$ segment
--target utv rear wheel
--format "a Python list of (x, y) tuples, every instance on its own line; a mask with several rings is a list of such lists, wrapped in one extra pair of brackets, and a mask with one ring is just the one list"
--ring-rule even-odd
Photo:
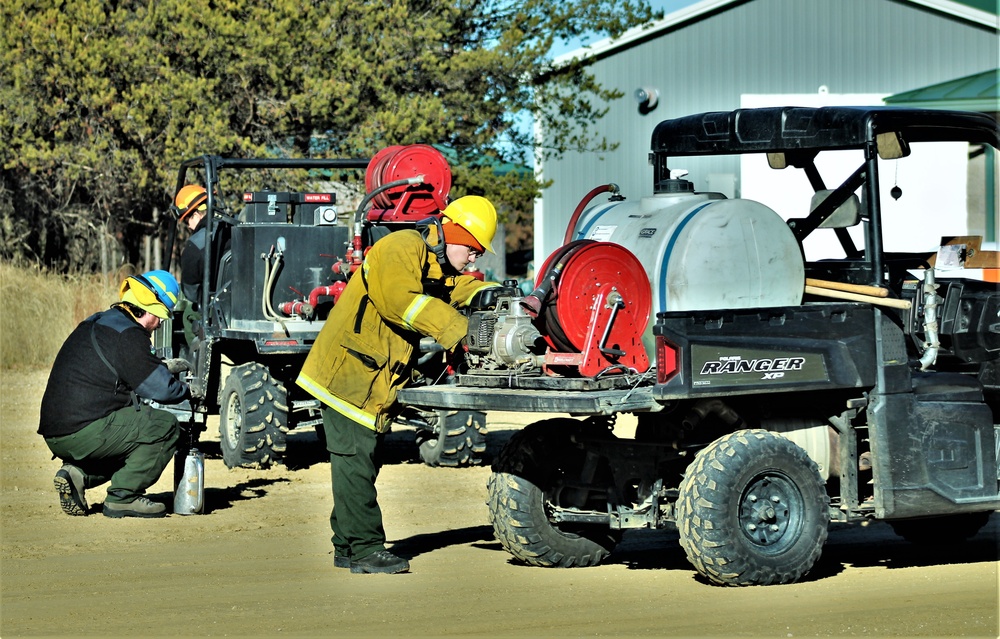
[(762, 430), (741, 430), (718, 439), (700, 452), (688, 468), (679, 488), (676, 517), (680, 540), (688, 559), (703, 576), (715, 584), (736, 586), (792, 583), (804, 576), (819, 558), (828, 533), (829, 499), (817, 466), (802, 448), (782, 436)]
[(418, 430), (416, 437), (420, 458), (426, 465), (434, 467), (442, 466), (453, 467), (475, 466), (482, 464), (482, 456), (486, 449), (486, 413), (471, 411), (437, 411), (432, 428)]
[(513, 436), (498, 456), (488, 483), (489, 518), (497, 538), (507, 551), (522, 562), (542, 567), (572, 567), (596, 565), (609, 555), (620, 539), (620, 532), (611, 530), (607, 525), (555, 523), (550, 516), (566, 494), (564, 480), (582, 466), (584, 455), (572, 442), (571, 435), (582, 423), (573, 419), (553, 419), (530, 425)]
[(226, 381), (220, 401), (220, 447), (224, 463), (228, 467), (268, 468), (273, 464), (281, 462), (286, 448), (287, 418), (286, 388), (272, 377), (264, 364), (250, 363), (233, 368)]

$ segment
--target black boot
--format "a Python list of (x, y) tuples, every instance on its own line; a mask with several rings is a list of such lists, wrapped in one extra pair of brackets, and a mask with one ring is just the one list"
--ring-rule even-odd
[(396, 556), (386, 550), (380, 550), (360, 559), (351, 561), (350, 567), (351, 573), (381, 573), (392, 574), (409, 571), (409, 564), (407, 560)]

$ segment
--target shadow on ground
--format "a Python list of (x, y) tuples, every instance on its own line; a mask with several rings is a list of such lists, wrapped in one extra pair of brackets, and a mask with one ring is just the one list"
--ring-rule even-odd
[[(253, 478), (232, 486), (222, 487), (216, 487), (206, 486), (204, 490), (204, 515), (230, 508), (237, 502), (260, 499), (268, 495), (270, 487), (277, 484), (288, 483), (290, 479), (282, 477), (275, 478)], [(174, 493), (170, 492), (148, 495), (152, 499), (168, 505), (168, 512), (173, 512)]]
[(490, 547), (486, 542), (493, 542), (491, 549), (496, 550), (502, 550), (498, 542), (494, 542), (493, 528), (487, 524), (456, 529), (451, 529), (438, 532), (421, 534), (402, 539), (388, 542), (393, 553), (408, 559), (412, 559), (420, 555), (451, 546), (471, 544), (478, 548), (485, 548)]
[[(325, 446), (311, 428), (291, 431), (287, 437), (284, 464), (290, 470), (294, 471), (307, 469), (316, 464), (329, 462), (329, 456)], [(415, 439), (416, 429), (404, 426), (396, 426), (385, 438), (383, 445), (383, 465), (422, 463)], [(486, 450), (482, 457), (482, 466), (488, 466), (516, 430), (501, 430), (496, 432), (486, 432)], [(198, 447), (208, 459), (221, 459), (221, 453), (218, 441), (199, 442)]]
[[(994, 513), (989, 522), (978, 534), (963, 543), (946, 546), (938, 545), (930, 547), (911, 543), (896, 535), (887, 522), (832, 523), (820, 559), (802, 582), (819, 580), (835, 576), (850, 567), (883, 567), (891, 569), (1000, 561), (1000, 513)], [(621, 541), (604, 564), (624, 564), (632, 569), (694, 570), (680, 545), (677, 531), (673, 527), (661, 530), (638, 529), (626, 531)]]

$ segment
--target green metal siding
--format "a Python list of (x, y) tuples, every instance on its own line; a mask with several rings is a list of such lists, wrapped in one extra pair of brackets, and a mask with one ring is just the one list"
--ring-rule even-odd
[[(646, 163), (652, 129), (661, 120), (698, 112), (739, 108), (742, 94), (811, 94), (823, 86), (835, 94), (868, 93), (889, 95), (995, 68), (1000, 54), (997, 28), (982, 27), (903, 0), (755, 0), (726, 6), (723, 10), (597, 60), (591, 67), (601, 84), (621, 90), (626, 96), (613, 104), (597, 128), (620, 147), (602, 159), (595, 154), (567, 154), (561, 161), (544, 163), (544, 176), (556, 182), (543, 193), (543, 209), (536, 217), (536, 264), (562, 242), (565, 226), (581, 197), (596, 185), (615, 181), (630, 199), (652, 194), (652, 170)], [(739, 174), (738, 157), (724, 158), (687, 158), (675, 169), (688, 169), (698, 190), (709, 190), (705, 181), (708, 174)], [(631, 95), (640, 85), (659, 89), (659, 105), (647, 115), (640, 114)]]

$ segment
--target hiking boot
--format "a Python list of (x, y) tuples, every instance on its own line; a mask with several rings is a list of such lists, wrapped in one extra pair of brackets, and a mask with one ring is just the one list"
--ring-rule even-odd
[(350, 556), (342, 555), (334, 555), (334, 568), (350, 568), (352, 563)]
[(59, 496), (61, 509), (68, 515), (75, 516), (87, 516), (88, 506), (85, 497), (84, 474), (80, 469), (73, 465), (65, 464), (56, 473), (54, 479), (54, 486)]
[(129, 503), (115, 503), (105, 501), (103, 511), (105, 516), (113, 518), (133, 517), (146, 518), (160, 518), (166, 516), (166, 506), (161, 503), (155, 502), (143, 496), (139, 496), (133, 501)]
[(409, 571), (409, 562), (402, 558), (398, 557), (386, 550), (379, 550), (361, 559), (351, 561), (350, 568), (351, 573), (379, 573), (392, 574)]

